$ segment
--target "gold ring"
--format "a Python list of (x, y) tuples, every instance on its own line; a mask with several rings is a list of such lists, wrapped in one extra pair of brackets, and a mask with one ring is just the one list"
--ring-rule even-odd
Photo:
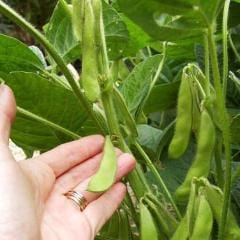
[(64, 194), (68, 199), (72, 200), (75, 205), (80, 208), (80, 211), (82, 211), (86, 208), (87, 204), (87, 200), (86, 199), (83, 195), (84, 194), (74, 191), (70, 191), (68, 192), (65, 194)]

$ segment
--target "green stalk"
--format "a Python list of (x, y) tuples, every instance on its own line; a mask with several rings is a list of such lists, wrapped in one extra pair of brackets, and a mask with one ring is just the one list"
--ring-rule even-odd
[(218, 186), (220, 186), (220, 188), (223, 188), (224, 184), (224, 179), (222, 163), (222, 136), (219, 135), (217, 138), (215, 149), (215, 159), (216, 171), (216, 175)]
[(101, 119), (99, 119), (99, 115), (97, 115), (94, 113), (92, 105), (87, 101), (73, 77), (71, 73), (67, 67), (63, 59), (57, 52), (50, 42), (46, 39), (44, 35), (37, 30), (37, 29), (11, 8), (6, 4), (0, 0), (0, 13), (2, 14), (12, 21), (27, 32), (36, 39), (36, 41), (40, 43), (54, 60), (66, 78), (70, 85), (80, 104), (86, 111), (88, 114), (94, 121), (101, 131), (102, 133), (106, 133), (106, 129), (103, 125)]
[[(222, 152), (222, 140), (220, 135), (219, 137), (216, 144), (215, 155), (215, 159), (214, 157), (216, 168), (216, 172), (217, 180), (219, 184), (219, 186), (223, 187), (223, 180), (224, 176), (223, 175), (222, 160), (221, 156)], [(205, 67), (206, 85), (207, 83), (206, 89), (207, 93), (207, 97), (210, 97), (211, 94), (210, 89), (210, 84), (211, 86), (210, 79), (210, 56), (209, 47), (208, 36), (208, 32), (206, 32), (206, 33), (204, 36), (205, 55)]]
[(148, 167), (152, 172), (160, 187), (162, 188), (168, 199), (172, 205), (176, 213), (179, 220), (181, 220), (182, 217), (175, 203), (171, 194), (165, 184), (159, 173), (154, 165), (148, 156), (137, 141), (135, 140), (133, 143), (139, 153), (144, 159)]
[(210, 97), (210, 59), (209, 46), (208, 39), (208, 35), (207, 31), (205, 35), (204, 33), (204, 39), (205, 61), (205, 70), (206, 84), (206, 88), (207, 94), (206, 92), (207, 97)]
[(229, 42), (232, 49), (239, 63), (240, 61), (240, 55), (237, 50), (237, 49), (234, 44), (230, 33), (229, 35)]
[(229, 61), (228, 52), (228, 23), (229, 9), (231, 0), (226, 0), (225, 2), (223, 14), (223, 26), (222, 30), (223, 46), (223, 90), (225, 97), (226, 95), (227, 89), (228, 71), (228, 59)]
[(54, 129), (63, 133), (75, 140), (81, 138), (81, 136), (65, 128), (61, 127), (61, 126), (54, 123), (46, 119), (34, 114), (20, 107), (17, 107), (17, 111), (18, 113), (28, 117), (41, 123), (44, 124), (44, 125)]
[(230, 126), (227, 111), (225, 105), (225, 98), (221, 84), (221, 80), (218, 62), (216, 45), (214, 37), (214, 28), (212, 25), (209, 29), (209, 46), (211, 58), (212, 67), (214, 84), (216, 94), (217, 116), (215, 117), (219, 118), (223, 139), (223, 143), (225, 152), (226, 168), (225, 178), (224, 193), (224, 202), (222, 212), (222, 217), (220, 225), (219, 234), (219, 240), (223, 240), (229, 207), (231, 194), (230, 195), (231, 187), (231, 158), (230, 135)]

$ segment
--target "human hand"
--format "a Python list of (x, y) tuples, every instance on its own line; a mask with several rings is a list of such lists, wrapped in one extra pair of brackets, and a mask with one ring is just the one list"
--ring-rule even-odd
[[(91, 136), (59, 146), (54, 149), (28, 161), (16, 162), (8, 147), (9, 134), (16, 110), (16, 106), (13, 94), (7, 86), (2, 85), (0, 88), (0, 197), (0, 232), (1, 240), (11, 239), (22, 239), (26, 240), (30, 239), (55, 240), (74, 240), (78, 239), (85, 240), (93, 240), (96, 234), (119, 206), (125, 196), (126, 188), (123, 184), (119, 182), (122, 177), (130, 172), (135, 167), (135, 160), (131, 155), (122, 153), (120, 150), (116, 150), (118, 157), (118, 168), (116, 184), (109, 190), (103, 194), (90, 193), (85, 191), (90, 178), (96, 171), (100, 163), (104, 139), (102, 136)], [(72, 202), (63, 195), (70, 190), (74, 190), (83, 194), (87, 200), (88, 204), (86, 208), (82, 213)]]

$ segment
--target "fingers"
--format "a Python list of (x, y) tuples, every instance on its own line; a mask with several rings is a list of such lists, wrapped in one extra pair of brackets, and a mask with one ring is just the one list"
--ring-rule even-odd
[[(135, 165), (135, 160), (132, 155), (128, 154), (123, 154), (119, 156), (118, 161), (118, 168), (116, 178), (116, 182), (117, 182), (134, 169)], [(88, 184), (91, 178), (88, 178), (82, 182), (72, 190), (82, 193), (86, 199), (88, 203), (91, 202), (99, 197), (103, 193), (93, 193), (86, 191)], [(71, 190), (72, 189), (67, 189), (67, 191)], [(65, 191), (66, 193), (66, 190)]]
[(88, 219), (90, 224), (96, 235), (103, 226), (109, 219), (117, 209), (123, 200), (125, 196), (126, 192), (126, 188), (124, 184), (120, 183), (117, 183), (108, 191), (98, 198), (98, 199), (87, 206), (83, 213), (85, 214)]
[(9, 87), (5, 85), (0, 85), (0, 143), (6, 145), (8, 145), (9, 138), (11, 127), (11, 125), (14, 120), (16, 113), (16, 104), (15, 99), (13, 93)]
[(61, 145), (50, 151), (45, 153), (38, 157), (38, 160), (44, 162), (49, 165), (55, 174), (56, 177), (58, 177), (72, 168), (81, 163), (101, 152), (104, 144), (104, 138), (98, 134), (93, 136), (85, 137), (79, 140), (64, 144)]
[[(102, 160), (103, 153), (101, 153), (73, 168), (58, 178), (55, 185), (56, 186), (56, 190), (61, 193), (65, 193), (70, 190), (77, 186), (78, 184), (91, 176), (96, 172), (100, 164), (101, 158)], [(123, 153), (118, 149), (116, 149), (116, 153), (118, 157), (119, 156)]]

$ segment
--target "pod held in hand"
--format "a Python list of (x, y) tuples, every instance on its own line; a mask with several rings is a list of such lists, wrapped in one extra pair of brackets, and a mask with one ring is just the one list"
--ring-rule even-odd
[(103, 157), (101, 161), (99, 169), (95, 175), (92, 178), (88, 186), (88, 190), (92, 192), (103, 192), (107, 190), (114, 184), (116, 176), (117, 168), (117, 157), (114, 146), (113, 145), (111, 141), (110, 136), (107, 136), (105, 142), (104, 148)]

